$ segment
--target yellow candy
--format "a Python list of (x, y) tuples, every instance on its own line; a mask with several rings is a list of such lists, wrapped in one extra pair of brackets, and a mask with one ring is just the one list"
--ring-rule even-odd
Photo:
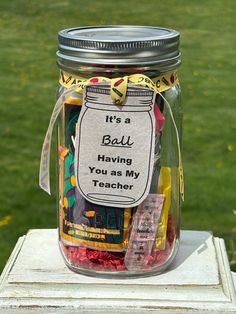
[(66, 99), (66, 104), (73, 105), (75, 105), (82, 106), (83, 101), (82, 98), (78, 98), (70, 97)]
[(167, 167), (161, 167), (159, 180), (158, 185), (158, 193), (163, 194), (165, 195), (165, 199), (162, 212), (161, 218), (158, 227), (157, 232), (156, 243), (156, 247), (161, 250), (164, 250), (165, 248), (168, 219), (168, 215), (170, 207), (171, 201), (171, 168)]
[(73, 186), (77, 185), (76, 184), (76, 179), (74, 175), (72, 175), (70, 179), (72, 187)]
[(66, 197), (64, 197), (63, 200), (63, 204), (65, 208), (68, 208), (68, 201)]
[(88, 217), (94, 217), (96, 213), (96, 212), (92, 210), (90, 211), (86, 211), (85, 216)]

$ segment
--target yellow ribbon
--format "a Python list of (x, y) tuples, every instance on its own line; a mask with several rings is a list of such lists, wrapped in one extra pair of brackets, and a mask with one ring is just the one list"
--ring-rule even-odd
[(96, 84), (106, 82), (111, 84), (111, 97), (114, 103), (118, 104), (122, 104), (125, 100), (128, 82), (129, 83), (149, 88), (155, 90), (159, 94), (175, 86), (178, 82), (177, 71), (169, 71), (151, 79), (145, 75), (141, 74), (134, 74), (122, 77), (114, 78), (110, 79), (106, 77), (97, 76), (87, 79), (83, 77), (78, 76), (74, 76), (66, 72), (61, 71), (59, 81), (60, 85), (64, 86), (65, 88), (69, 88), (77, 84), (76, 93), (83, 94), (84, 87), (89, 84)]

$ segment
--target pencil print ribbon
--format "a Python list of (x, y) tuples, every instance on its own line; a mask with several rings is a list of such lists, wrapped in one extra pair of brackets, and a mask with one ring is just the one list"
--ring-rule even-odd
[(114, 103), (118, 104), (122, 104), (125, 100), (128, 82), (129, 83), (153, 89), (158, 93), (163, 92), (175, 86), (178, 82), (177, 72), (175, 71), (166, 72), (159, 76), (155, 77), (151, 79), (145, 75), (141, 74), (134, 74), (127, 76), (116, 78), (110, 79), (106, 77), (93, 77), (88, 79), (78, 76), (74, 76), (63, 71), (61, 71), (59, 81), (60, 85), (64, 86), (65, 88), (69, 88), (73, 86), (77, 85), (76, 91), (82, 95), (85, 85), (92, 84), (97, 84), (107, 82), (111, 84), (111, 97)]
[(152, 89), (161, 96), (166, 104), (175, 130), (177, 142), (179, 163), (179, 172), (180, 192), (184, 200), (184, 185), (182, 161), (180, 146), (180, 141), (178, 131), (172, 112), (171, 107), (165, 97), (161, 93), (169, 89), (178, 83), (177, 72), (173, 71), (165, 73), (157, 77), (151, 79), (143, 74), (134, 74), (127, 76), (111, 79), (104, 77), (94, 77), (87, 79), (77, 76), (73, 76), (65, 72), (61, 71), (59, 83), (66, 88), (66, 89), (58, 99), (54, 107), (42, 148), (39, 177), (39, 186), (49, 194), (50, 194), (50, 174), (49, 170), (50, 166), (50, 151), (53, 127), (65, 103), (69, 102), (68, 99), (76, 92), (82, 97), (85, 86), (91, 84), (110, 83), (110, 93), (113, 102), (118, 105), (122, 105), (125, 101), (128, 84), (132, 84)]

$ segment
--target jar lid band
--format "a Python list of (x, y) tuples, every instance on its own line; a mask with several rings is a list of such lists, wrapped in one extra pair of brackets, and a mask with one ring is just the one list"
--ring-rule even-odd
[(180, 63), (179, 42), (180, 33), (171, 29), (159, 27), (149, 26), (115, 25), (109, 25), (107, 26), (90, 26), (75, 28), (61, 30), (58, 34), (59, 45), (57, 55), (59, 59), (69, 62), (73, 62), (85, 64), (116, 65), (143, 65), (158, 64), (162, 67), (165, 63), (167, 71), (171, 67), (176, 66)]

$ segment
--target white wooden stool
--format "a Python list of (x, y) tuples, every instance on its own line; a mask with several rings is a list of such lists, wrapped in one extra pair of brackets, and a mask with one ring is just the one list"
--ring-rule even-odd
[(235, 291), (223, 240), (212, 236), (211, 232), (197, 231), (181, 231), (181, 237), (180, 250), (172, 266), (164, 273), (160, 275), (146, 278), (118, 280), (114, 279), (103, 279), (88, 277), (74, 273), (66, 267), (59, 251), (57, 240), (57, 230), (53, 229), (29, 230), (27, 235), (19, 239), (3, 272), (0, 279), (0, 314), (54, 313), (58, 314), (91, 313), (180, 313), (236, 313), (236, 302)]

